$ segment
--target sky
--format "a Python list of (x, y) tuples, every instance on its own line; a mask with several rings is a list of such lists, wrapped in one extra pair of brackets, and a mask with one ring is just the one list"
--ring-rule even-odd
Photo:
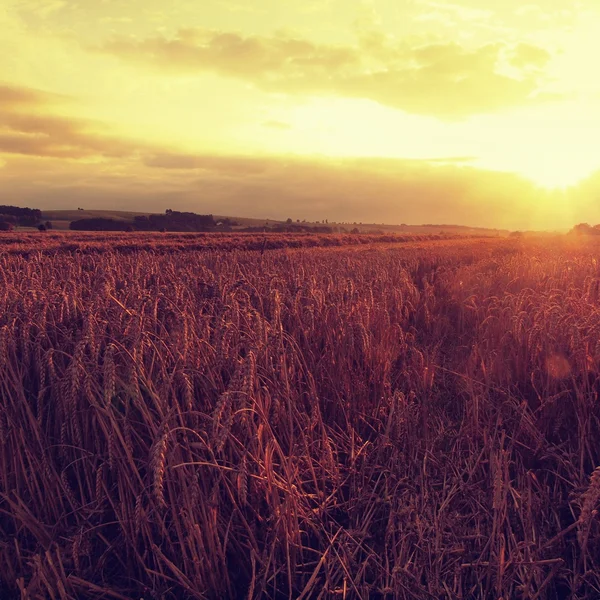
[(593, 60), (600, 55), (600, 4), (595, 0), (455, 0), (170, 0), (0, 0), (0, 203), (48, 209), (74, 208), (152, 211), (180, 210), (246, 217), (386, 223), (450, 223), (514, 229), (563, 229), (580, 222), (600, 223), (600, 85)]

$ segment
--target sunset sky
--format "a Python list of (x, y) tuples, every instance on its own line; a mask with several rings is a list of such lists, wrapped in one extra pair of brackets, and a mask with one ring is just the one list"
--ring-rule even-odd
[(45, 208), (100, 208), (163, 211), (167, 208), (243, 216), (397, 223), (452, 223), (513, 228), (565, 228), (581, 221), (600, 223), (600, 83), (594, 64), (600, 54), (600, 3), (592, 1), (546, 0), (538, 4), (509, 0), (171, 0), (0, 0), (0, 203)]

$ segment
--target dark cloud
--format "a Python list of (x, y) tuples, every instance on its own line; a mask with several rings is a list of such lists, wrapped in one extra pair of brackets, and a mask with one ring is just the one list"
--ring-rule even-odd
[(122, 157), (134, 155), (138, 146), (134, 143), (117, 137), (94, 132), (90, 128), (90, 124), (84, 120), (69, 119), (47, 116), (25, 116), (3, 113), (0, 116), (0, 153), (20, 154), (44, 157), (57, 157), (71, 159), (79, 159), (97, 156), (112, 157)]
[(157, 36), (138, 40), (115, 38), (101, 47), (103, 51), (174, 74), (207, 71), (246, 80), (265, 90), (295, 94), (333, 95), (368, 99), (415, 114), (432, 115), (447, 119), (461, 118), (472, 114), (492, 112), (498, 109), (542, 101), (542, 97), (536, 94), (539, 73), (531, 73), (530, 66), (542, 67), (549, 58), (547, 51), (536, 46), (521, 43), (513, 52), (513, 66), (523, 70), (515, 79), (497, 71), (497, 65), (504, 53), (512, 49), (505, 44), (490, 44), (475, 48), (466, 48), (454, 42), (416, 45), (392, 42), (377, 33), (363, 35), (355, 46), (339, 46), (315, 43), (308, 40), (281, 35), (265, 36), (245, 36), (237, 33), (200, 29), (183, 29), (171, 38)]

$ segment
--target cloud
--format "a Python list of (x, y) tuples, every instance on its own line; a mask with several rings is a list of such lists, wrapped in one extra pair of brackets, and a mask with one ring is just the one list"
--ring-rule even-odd
[(548, 64), (551, 59), (550, 53), (546, 50), (540, 47), (529, 44), (521, 43), (514, 50), (510, 61), (513, 66), (520, 69), (532, 68), (542, 69)]
[(143, 145), (111, 134), (107, 126), (91, 120), (71, 118), (53, 114), (49, 109), (60, 100), (59, 96), (37, 90), (15, 86), (1, 85), (0, 93), (0, 153), (44, 157), (52, 157), (70, 159), (79, 159), (95, 157), (122, 157), (134, 155)]
[(57, 95), (29, 88), (9, 85), (0, 83), (0, 105), (4, 110), (25, 107), (39, 106), (43, 104), (49, 104), (55, 101), (58, 97)]
[(306, 39), (283, 34), (260, 36), (197, 28), (179, 29), (174, 37), (157, 36), (140, 39), (116, 37), (98, 49), (126, 60), (145, 65), (173, 75), (207, 72), (245, 80), (266, 91), (303, 95), (326, 95), (369, 99), (414, 114), (431, 115), (444, 119), (455, 119), (543, 101), (543, 96), (536, 93), (540, 84), (539, 73), (526, 68), (532, 64), (541, 68), (548, 59), (547, 51), (536, 46), (522, 44), (517, 47), (513, 64), (519, 72), (513, 77), (499, 71), (498, 66), (504, 54), (513, 48), (504, 42), (469, 48), (453, 42), (422, 44), (392, 41), (377, 32), (363, 35), (355, 45), (320, 44)]
[(194, 155), (170, 153), (165, 152), (148, 156), (143, 160), (145, 165), (151, 167), (165, 169), (188, 170), (203, 170), (223, 174), (231, 174), (239, 177), (264, 172), (268, 166), (264, 159), (249, 157), (226, 156), (210, 155)]
[(407, 167), (448, 164), (453, 165), (466, 164), (475, 160), (475, 157), (463, 156), (438, 157), (423, 159), (403, 159), (379, 157), (343, 158), (326, 158), (322, 157), (318, 160), (312, 157), (294, 155), (290, 156), (267, 156), (225, 155), (207, 154), (203, 155), (163, 152), (156, 154), (146, 155), (143, 161), (144, 165), (153, 168), (172, 170), (194, 170), (209, 171), (221, 174), (234, 174), (239, 177), (266, 173), (271, 172), (273, 168), (280, 168), (284, 165), (302, 166), (320, 170), (325, 164), (330, 168), (360, 168), (364, 170), (391, 172), (400, 166)]

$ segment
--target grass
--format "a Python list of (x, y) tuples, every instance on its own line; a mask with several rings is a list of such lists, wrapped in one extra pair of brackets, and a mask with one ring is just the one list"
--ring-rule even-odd
[(198, 236), (170, 238), (132, 234), (77, 239), (78, 248), (58, 247), (47, 237), (14, 235), (0, 255), (0, 598), (525, 598), (529, 599), (596, 598), (600, 596), (600, 539), (597, 514), (600, 495), (599, 403), (600, 245), (592, 240), (430, 240), (332, 247), (271, 248), (214, 244), (197, 251)]

